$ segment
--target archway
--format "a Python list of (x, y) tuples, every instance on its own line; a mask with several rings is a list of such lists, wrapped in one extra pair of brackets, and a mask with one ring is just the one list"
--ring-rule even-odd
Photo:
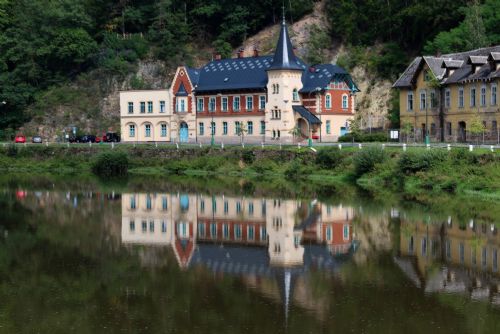
[(188, 127), (187, 123), (183, 122), (180, 125), (179, 134), (179, 138), (180, 142), (188, 142), (189, 134)]
[(300, 132), (300, 136), (308, 138), (309, 137), (310, 129), (309, 125), (303, 118), (299, 118), (297, 121), (297, 126)]
[(466, 122), (462, 121), (458, 123), (458, 141), (462, 142), (466, 142)]

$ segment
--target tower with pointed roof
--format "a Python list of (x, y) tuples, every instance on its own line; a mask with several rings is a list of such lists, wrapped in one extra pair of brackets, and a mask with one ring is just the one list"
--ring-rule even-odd
[(296, 122), (294, 113), (293, 106), (301, 104), (298, 92), (302, 89), (303, 85), (302, 80), (302, 75), (305, 69), (304, 65), (296, 58), (290, 37), (284, 15), (280, 29), (280, 34), (271, 65), (267, 70), (268, 81), (267, 86), (267, 99), (265, 116), (266, 126), (266, 138), (284, 140), (293, 136), (293, 130), (296, 126)]

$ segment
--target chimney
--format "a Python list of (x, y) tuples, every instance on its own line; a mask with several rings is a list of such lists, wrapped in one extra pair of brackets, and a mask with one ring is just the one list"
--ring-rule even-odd
[(242, 48), (240, 49), (239, 50), (237, 54), (237, 57), (240, 58), (244, 58), (244, 49)]
[(215, 53), (214, 54), (214, 59), (217, 60), (221, 60), (222, 58), (221, 54), (217, 52)]
[(253, 57), (259, 57), (259, 51), (257, 47), (256, 46), (253, 50)]

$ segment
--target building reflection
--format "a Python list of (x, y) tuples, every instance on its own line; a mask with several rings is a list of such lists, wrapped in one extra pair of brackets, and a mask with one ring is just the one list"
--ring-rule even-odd
[(468, 224), (455, 224), (450, 217), (446, 222), (437, 224), (401, 221), (400, 247), (399, 252), (401, 256), (395, 258), (395, 261), (406, 274), (417, 286), (422, 288), (428, 293), (440, 292), (461, 294), (475, 300), (485, 300), (500, 306), (500, 277), (498, 273), (498, 251), (500, 247), (500, 237), (497, 227), (492, 224), (477, 224), (471, 219)]
[[(354, 211), (351, 207), (325, 205), (317, 201), (307, 201), (272, 198), (229, 197), (223, 195), (130, 193), (122, 195), (122, 243), (170, 247), (173, 251), (180, 267), (185, 268), (202, 267), (217, 274), (228, 274), (241, 276), (246, 283), (280, 299), (287, 315), (296, 284), (301, 284), (301, 304), (310, 305), (312, 301), (307, 301), (302, 275), (306, 272), (320, 270), (335, 273), (347, 257), (356, 250), (355, 233), (352, 226)], [(277, 288), (273, 292), (269, 292), (269, 285)]]

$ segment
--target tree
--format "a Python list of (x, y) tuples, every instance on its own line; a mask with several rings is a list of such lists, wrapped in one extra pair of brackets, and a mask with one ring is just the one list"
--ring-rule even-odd
[(296, 142), (296, 138), (299, 138), (302, 134), (300, 127), (297, 124), (296, 126), (289, 131), (289, 132), (293, 137), (294, 142)]
[(479, 136), (484, 133), (485, 129), (485, 127), (478, 113), (476, 113), (471, 119), (471, 120), (468, 127), (468, 131), (472, 136), (476, 137), (477, 143), (479, 143)]
[(236, 133), (240, 138), (240, 142), (243, 146), (244, 141), (244, 137), (248, 130), (247, 131), (247, 126), (245, 122), (240, 122), (239, 125), (240, 126), (236, 128)]

